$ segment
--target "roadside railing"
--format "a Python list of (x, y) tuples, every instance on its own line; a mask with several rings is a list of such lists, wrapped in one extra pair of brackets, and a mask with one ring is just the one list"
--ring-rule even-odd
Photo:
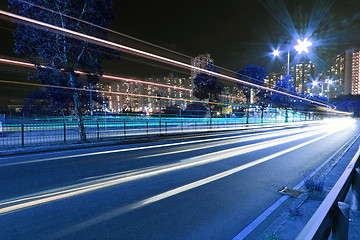
[[(246, 119), (242, 118), (210, 118), (162, 118), (161, 121), (157, 118), (121, 118), (117, 119), (107, 118), (102, 118), (94, 120), (85, 119), (84, 125), (88, 141), (99, 141), (114, 138), (125, 139), (131, 137), (149, 137), (157, 135), (179, 134), (186, 133), (197, 133), (210, 131), (235, 130), (246, 125), (248, 127), (252, 125), (261, 123), (260, 119), (251, 119), (251, 124), (246, 124)], [(80, 141), (78, 124), (76, 120), (72, 119), (67, 119), (62, 121), (53, 121), (14, 123), (3, 123), (0, 135), (0, 147), (28, 146), (35, 145), (39, 145), (51, 143), (68, 143)], [(264, 126), (275, 123), (273, 119), (265, 119), (262, 124)], [(301, 122), (301, 119), (296, 120)]]
[[(359, 148), (344, 172), (334, 186), (327, 196), (296, 239), (298, 240), (321, 239), (327, 239), (331, 235), (332, 240), (344, 240), (348, 239), (349, 223), (349, 216), (350, 208), (357, 211), (360, 211), (360, 169), (358, 168), (360, 163), (359, 159), (360, 153), (360, 148)], [(343, 202), (349, 190), (351, 186), (352, 202), (351, 206)]]

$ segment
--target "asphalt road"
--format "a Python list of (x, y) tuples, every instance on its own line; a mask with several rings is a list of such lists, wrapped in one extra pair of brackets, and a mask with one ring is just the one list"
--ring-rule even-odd
[(149, 143), (22, 155), (0, 158), (0, 239), (232, 239), (270, 206), (282, 196), (277, 191), (285, 186), (292, 187), (296, 185), (360, 131), (360, 123), (350, 120), (342, 120), (305, 127), (224, 134), (209, 134), (204, 137)]

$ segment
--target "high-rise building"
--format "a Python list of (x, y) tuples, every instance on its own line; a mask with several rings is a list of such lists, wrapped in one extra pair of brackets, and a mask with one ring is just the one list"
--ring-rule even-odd
[(325, 92), (325, 96), (329, 98), (335, 98), (339, 96), (344, 94), (345, 88), (345, 52), (337, 55), (333, 60), (329, 69), (327, 79), (328, 79), (326, 87), (324, 91)]
[(344, 95), (348, 95), (351, 94), (352, 84), (352, 57), (356, 50), (355, 48), (348, 48), (345, 52), (345, 64), (344, 83)]
[(110, 80), (102, 79), (96, 86), (103, 91), (105, 91), (102, 95), (108, 99), (108, 104), (107, 109), (112, 112), (157, 112), (160, 105), (159, 103), (160, 99), (155, 96), (162, 96), (161, 102), (162, 108), (170, 106), (179, 106), (183, 103), (189, 103), (185, 100), (191, 99), (191, 81), (190, 77), (180, 77), (170, 73), (168, 76), (152, 77), (143, 80), (119, 77), (120, 80)]
[[(214, 63), (214, 62), (213, 58), (212, 60), (209, 53), (205, 53), (207, 54), (200, 54), (200, 55), (196, 57), (191, 59), (191, 65), (195, 67), (204, 69), (209, 63)], [(198, 73), (200, 73), (201, 72), (197, 69), (192, 68), (194, 69), (191, 70), (191, 78), (194, 79)]]
[(272, 73), (268, 73), (268, 74), (265, 79), (264, 82), (265, 86), (270, 88), (274, 88), (275, 87), (277, 82), (278, 82), (278, 80), (283, 78), (286, 76), (283, 74), (281, 74), (273, 72)]
[(312, 82), (311, 79), (314, 79), (315, 75), (315, 65), (312, 61), (306, 60), (308, 61), (303, 61), (290, 68), (290, 74), (292, 75), (294, 84), (298, 93), (305, 94), (307, 94), (311, 92), (311, 88), (310, 83)]
[(352, 72), (351, 77), (352, 75), (351, 82), (351, 94), (354, 95), (360, 95), (360, 50), (356, 50), (352, 55)]

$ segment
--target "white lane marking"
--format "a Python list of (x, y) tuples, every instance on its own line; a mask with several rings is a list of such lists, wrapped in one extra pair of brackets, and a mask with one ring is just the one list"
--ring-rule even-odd
[(204, 185), (226, 177), (270, 160), (295, 150), (327, 137), (335, 133), (336, 132), (331, 132), (327, 134), (308, 141), (295, 146), (262, 158), (218, 174), (185, 185), (165, 192), (143, 200), (111, 211), (81, 223), (67, 228), (63, 231), (56, 234), (53, 238), (60, 238), (72, 233), (77, 232), (81, 230), (95, 225), (131, 211), (148, 205), (184, 192)]
[[(25, 164), (37, 163), (41, 162), (52, 161), (63, 159), (76, 158), (80, 157), (93, 156), (107, 154), (123, 152), (132, 151), (143, 150), (147, 149), (160, 148), (174, 146), (184, 145), (197, 143), (201, 143), (215, 141), (219, 141), (227, 139), (241, 138), (245, 136), (261, 134), (268, 134), (266, 133), (257, 133), (253, 134), (250, 134), (238, 136), (232, 136), (220, 138), (212, 139), (206, 139), (190, 141), (183, 142), (177, 143), (171, 143), (167, 144), (155, 145), (139, 147), (128, 148), (124, 149), (110, 150), (105, 151), (88, 153), (63, 156), (48, 158), (36, 160), (25, 161), (9, 163), (0, 164), (0, 167), (7, 166), (11, 166)], [(321, 128), (323, 127), (316, 126), (314, 127), (309, 127), (312, 128)], [(280, 131), (275, 131), (277, 132), (281, 132), (285, 130), (278, 130)], [(289, 131), (295, 131), (293, 130), (286, 130)]]
[(319, 134), (323, 132), (324, 131), (318, 130), (320, 131), (315, 131), (308, 133), (304, 133), (293, 136), (289, 136), (263, 142), (256, 143), (238, 147), (219, 151), (206, 154), (186, 159), (179, 161), (182, 162), (186, 162), (197, 161), (205, 159), (210, 159), (213, 161), (222, 160), (220, 159), (228, 158), (239, 155), (263, 149), (268, 148), (293, 141), (299, 140), (305, 138), (314, 136)]
[[(272, 205), (267, 209), (252, 222), (237, 235), (232, 239), (234, 240), (243, 240), (269, 216), (283, 203), (290, 197), (286, 195), (284, 195)], [(360, 132), (358, 132), (348, 141), (333, 154), (306, 178), (310, 178), (317, 174), (318, 172), (342, 150), (343, 150), (346, 145), (355, 139), (359, 138), (360, 134)], [(296, 190), (300, 189), (305, 183), (305, 179), (300, 182), (293, 188)], [(344, 152), (343, 155), (345, 154)]]
[(146, 158), (162, 156), (193, 151), (194, 151), (211, 148), (230, 144), (243, 142), (257, 140), (285, 135), (292, 134), (298, 134), (302, 132), (303, 133), (311, 131), (317, 131), (314, 129), (307, 129), (306, 131), (299, 129), (301, 130), (290, 130), (285, 132), (279, 131), (272, 133), (251, 134), (245, 135), (243, 137), (236, 139), (229, 139), (225, 141), (223, 141), (219, 143), (215, 143), (210, 146), (207, 145), (202, 147), (197, 147), (168, 152), (159, 153), (159, 154), (146, 155), (138, 157), (136, 158)]
[[(265, 148), (263, 146), (272, 146), (278, 144), (281, 142), (288, 142), (311, 136), (311, 133), (306, 133), (290, 137), (285, 137), (277, 141), (273, 140), (269, 141), (272, 144), (265, 144), (263, 143), (255, 144), (251, 147), (242, 147), (236, 151), (228, 150), (210, 154), (206, 154), (196, 158), (193, 158), (187, 162), (171, 164), (167, 166), (163, 166), (158, 169), (152, 171), (146, 170), (140, 172), (142, 173), (134, 174), (129, 174), (125, 177), (115, 178), (115, 177), (105, 181), (96, 181), (87, 185), (71, 189), (64, 190), (43, 195), (6, 201), (1, 203), (0, 206), (6, 206), (0, 210), (0, 214), (3, 214), (29, 207), (34, 206), (48, 202), (54, 201), (96, 190), (126, 182), (170, 172), (181, 169), (193, 167), (221, 160), (238, 155)], [(258, 164), (255, 160), (254, 162), (243, 165), (239, 168), (235, 168), (240, 170), (242, 166), (252, 166), (253, 163)], [(335, 132), (335, 131), (319, 137), (323, 138)], [(7, 205), (12, 204), (16, 202), (22, 202), (18, 204), (9, 206)], [(269, 156), (271, 157), (277, 156), (273, 154)], [(303, 146), (301, 144), (297, 146)], [(261, 159), (267, 159), (267, 157)], [(23, 202), (29, 200), (29, 202)], [(281, 152), (288, 151), (285, 150)]]

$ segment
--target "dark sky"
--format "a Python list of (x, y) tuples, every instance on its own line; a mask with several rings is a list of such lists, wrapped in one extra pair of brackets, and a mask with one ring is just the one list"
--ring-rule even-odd
[[(236, 71), (249, 64), (261, 65), (270, 68), (276, 68), (269, 55), (273, 46), (279, 46), (284, 49), (294, 43), (294, 32), (304, 35), (310, 24), (314, 29), (311, 33), (311, 38), (318, 41), (312, 51), (321, 59), (326, 62), (339, 52), (350, 46), (360, 46), (360, 0), (354, 0), (235, 0), (213, 1), (155, 1), (127, 1), (113, 0), (114, 10), (114, 20), (110, 28), (129, 35), (191, 56), (195, 56), (201, 53), (210, 53), (216, 64)], [(0, 55), (5, 56), (12, 53), (12, 38), (7, 24), (1, 20), (0, 31)], [(0, 9), (6, 9), (7, 0), (0, 0)], [(280, 65), (278, 61), (274, 64)]]
[(233, 70), (237, 70), (249, 64), (257, 64), (267, 66), (271, 59), (268, 54), (274, 44), (286, 49), (287, 45), (294, 44), (293, 36), (295, 29), (300, 35), (304, 35), (309, 26), (314, 26), (311, 37), (318, 41), (313, 51), (324, 61), (332, 58), (337, 53), (350, 46), (359, 46), (360, 34), (360, 0), (263, 0), (228, 0), (224, 1), (128, 1), (113, 1), (115, 18), (110, 28), (191, 56), (195, 56), (201, 53), (210, 53), (216, 64)]
[[(328, 67), (329, 60), (348, 47), (360, 47), (360, 0), (235, 0), (213, 1), (163, 1), (113, 0), (114, 8), (114, 20), (109, 28), (152, 43), (193, 57), (203, 53), (210, 53), (216, 64), (234, 71), (238, 70), (249, 64), (260, 65), (271, 71), (278, 71), (285, 64), (285, 59), (272, 60), (269, 54), (275, 46), (285, 50), (295, 43), (295, 32), (304, 37), (308, 29), (309, 36), (315, 42), (311, 50), (323, 66)], [(145, 64), (126, 60), (127, 55), (123, 53), (121, 61), (109, 61), (104, 64), (105, 73), (123, 76), (148, 77), (158, 74), (165, 75), (173, 70)], [(0, 57), (16, 57), (13, 51), (13, 40), (11, 32), (15, 29), (15, 25), (0, 19)], [(0, 71), (2, 79), (25, 81), (24, 73), (11, 73), (8, 66), (0, 65)], [(14, 91), (19, 92), (20, 85), (8, 90), (1, 84), (0, 93), (0, 103), (6, 98), (12, 98)], [(7, 10), (7, 0), (0, 0), (0, 9)], [(127, 43), (122, 39), (118, 40), (122, 43)], [(188, 75), (189, 71), (183, 72)]]

